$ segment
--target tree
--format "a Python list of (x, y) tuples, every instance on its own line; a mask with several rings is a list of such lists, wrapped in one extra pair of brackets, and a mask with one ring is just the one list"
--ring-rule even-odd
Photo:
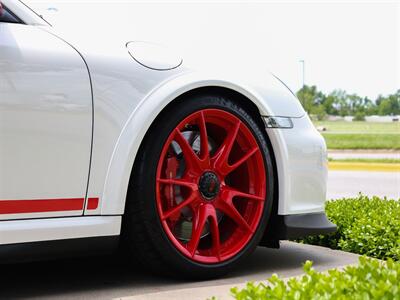
[(329, 97), (333, 97), (333, 106), (337, 113), (336, 115), (345, 116), (350, 114), (350, 107), (348, 101), (348, 97), (347, 93), (343, 90), (334, 90), (334, 91), (330, 93)]
[(338, 111), (335, 105), (336, 98), (332, 93), (325, 97), (325, 99), (323, 103), (324, 108), (327, 114), (332, 115), (338, 115)]
[(310, 114), (312, 111), (314, 106), (322, 104), (324, 100), (325, 96), (323, 93), (317, 90), (316, 86), (309, 86), (305, 85), (297, 92), (297, 96), (303, 106), (304, 109)]
[(308, 86), (306, 85), (297, 92), (297, 96), (307, 113), (314, 115), (319, 119), (325, 118), (327, 114), (344, 116), (348, 115), (355, 116), (360, 119), (365, 119), (365, 115), (372, 115), (376, 114), (383, 115), (400, 115), (400, 89), (395, 93), (385, 97), (381, 95), (379, 95), (375, 102), (366, 97), (361, 97), (356, 94), (348, 94), (343, 90), (333, 90), (330, 94), (326, 95), (322, 92), (318, 90), (316, 86)]
[(378, 110), (379, 115), (399, 115), (400, 113), (400, 89), (394, 94), (390, 95), (385, 98), (381, 96), (379, 96), (377, 100)]
[(320, 104), (320, 105), (315, 106), (312, 110), (312, 114), (314, 114), (317, 118), (318, 121), (321, 121), (325, 119), (327, 114), (324, 106)]
[(365, 113), (363, 112), (356, 112), (354, 116), (353, 121), (365, 121)]

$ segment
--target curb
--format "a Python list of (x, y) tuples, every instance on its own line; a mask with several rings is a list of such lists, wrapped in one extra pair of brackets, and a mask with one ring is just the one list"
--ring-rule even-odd
[(350, 162), (341, 162), (335, 161), (337, 162), (328, 162), (328, 166), (329, 170), (340, 170), (357, 171), (388, 172), (400, 172), (400, 164), (396, 163), (378, 163)]

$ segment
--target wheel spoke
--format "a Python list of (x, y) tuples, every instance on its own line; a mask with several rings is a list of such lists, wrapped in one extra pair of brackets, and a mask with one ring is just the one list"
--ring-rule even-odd
[(196, 194), (197, 193), (192, 193), (189, 197), (168, 211), (162, 214), (161, 218), (163, 221), (180, 212), (181, 209), (187, 206), (197, 199)]
[(157, 179), (158, 182), (163, 184), (176, 185), (187, 187), (191, 189), (192, 191), (196, 191), (198, 188), (197, 184), (195, 183), (193, 183), (183, 179)]
[(242, 192), (230, 187), (226, 186), (225, 186), (221, 192), (222, 193), (221, 198), (228, 202), (231, 201), (234, 197), (238, 197), (248, 199), (260, 201), (265, 201), (265, 197), (259, 196), (253, 194), (247, 193)]
[(195, 170), (200, 171), (201, 169), (200, 162), (199, 158), (183, 135), (182, 134), (179, 129), (175, 128), (175, 136), (174, 140), (178, 143), (181, 148), (182, 151), (186, 162), (192, 170)]
[(188, 244), (187, 247), (192, 257), (194, 256), (198, 247), (199, 241), (200, 243), (201, 234), (204, 228), (208, 215), (208, 206), (207, 204), (205, 205), (200, 205), (194, 217), (194, 219), (192, 233), (191, 239)]
[(209, 157), (209, 151), (208, 138), (206, 125), (204, 113), (202, 112), (200, 112), (199, 124), (200, 134), (200, 155), (202, 160), (207, 159), (208, 161)]
[(228, 159), (233, 146), (238, 134), (240, 128), (241, 122), (238, 120), (236, 123), (228, 133), (225, 139), (214, 156), (213, 158), (214, 162), (214, 168), (219, 169), (224, 169), (228, 164)]
[(219, 209), (220, 207), (221, 211), (228, 215), (239, 227), (246, 231), (248, 231), (252, 233), (253, 231), (250, 226), (247, 222), (239, 212), (234, 205), (232, 201), (224, 201), (219, 204)]
[(209, 217), (210, 223), (210, 229), (213, 241), (212, 248), (214, 254), (218, 259), (219, 260), (221, 259), (220, 250), (221, 252), (220, 241), (220, 236), (218, 224), (218, 221), (215, 208), (211, 214), (210, 212), (210, 219)]
[(221, 167), (220, 170), (221, 173), (226, 176), (227, 175), (235, 170), (249, 159), (259, 150), (258, 146), (256, 146), (245, 154), (245, 155), (233, 164), (231, 165), (226, 164), (226, 165)]

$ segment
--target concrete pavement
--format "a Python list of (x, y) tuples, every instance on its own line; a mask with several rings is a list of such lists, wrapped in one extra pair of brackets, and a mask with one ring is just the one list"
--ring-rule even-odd
[[(147, 295), (152, 293), (156, 300), (154, 293), (164, 292), (188, 294), (192, 288), (205, 288), (209, 292), (205, 298), (204, 293), (200, 295), (202, 299), (224, 292), (231, 287), (250, 281), (259, 281), (267, 279), (274, 273), (278, 273), (282, 278), (296, 276), (302, 273), (302, 264), (307, 260), (312, 260), (316, 269), (321, 271), (346, 265), (357, 263), (359, 257), (354, 254), (336, 251), (321, 247), (297, 244), (290, 242), (282, 242), (281, 249), (270, 249), (260, 247), (232, 273), (222, 279), (198, 282), (156, 277), (123, 263), (107, 257), (96, 257), (64, 261), (42, 262), (26, 264), (2, 265), (0, 274), (1, 280), (0, 299), (14, 299), (18, 298), (39, 299), (110, 299), (131, 296), (139, 296), (133, 299), (149, 299)], [(191, 293), (190, 299), (201, 299), (195, 298), (195, 293)], [(222, 290), (215, 289), (214, 286), (223, 286)]]

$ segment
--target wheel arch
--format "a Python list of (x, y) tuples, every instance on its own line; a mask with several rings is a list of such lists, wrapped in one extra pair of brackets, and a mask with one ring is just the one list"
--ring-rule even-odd
[[(134, 165), (137, 155), (146, 135), (151, 129), (151, 125), (157, 121), (157, 117), (168, 109), (189, 97), (196, 94), (215, 94), (229, 97), (242, 106), (252, 115), (260, 126), (264, 126), (261, 116), (266, 115), (273, 115), (266, 102), (262, 100), (261, 96), (256, 94), (241, 86), (219, 80), (196, 80), (184, 78), (184, 82), (168, 82), (152, 92), (141, 102), (136, 110), (132, 114), (122, 131), (114, 150), (108, 169), (102, 197), (102, 214), (123, 214), (131, 175), (134, 170)], [(279, 142), (280, 138), (278, 133), (275, 131), (268, 132), (264, 131), (267, 138), (271, 152), (274, 166), (275, 181), (274, 198), (274, 207), (273, 211), (277, 212), (278, 200), (278, 175), (277, 158), (275, 154), (284, 143)], [(183, 77), (176, 80), (182, 81)]]
[[(152, 129), (152, 125), (156, 123), (159, 116), (169, 110), (173, 110), (173, 107), (180, 105), (180, 103), (193, 96), (205, 95), (222, 96), (236, 103), (250, 114), (260, 128), (266, 139), (269, 152), (272, 161), (274, 178), (272, 215), (273, 219), (278, 213), (279, 195), (278, 172), (274, 150), (270, 139), (268, 133), (264, 130), (265, 124), (263, 120), (258, 106), (254, 102), (244, 95), (236, 90), (222, 86), (204, 86), (187, 91), (171, 101), (166, 107), (164, 107), (147, 131), (141, 144), (142, 145), (148, 134)], [(136, 161), (136, 157), (131, 172), (130, 178), (134, 171)], [(137, 153), (140, 154), (140, 146)], [(128, 187), (128, 189), (133, 187)]]

